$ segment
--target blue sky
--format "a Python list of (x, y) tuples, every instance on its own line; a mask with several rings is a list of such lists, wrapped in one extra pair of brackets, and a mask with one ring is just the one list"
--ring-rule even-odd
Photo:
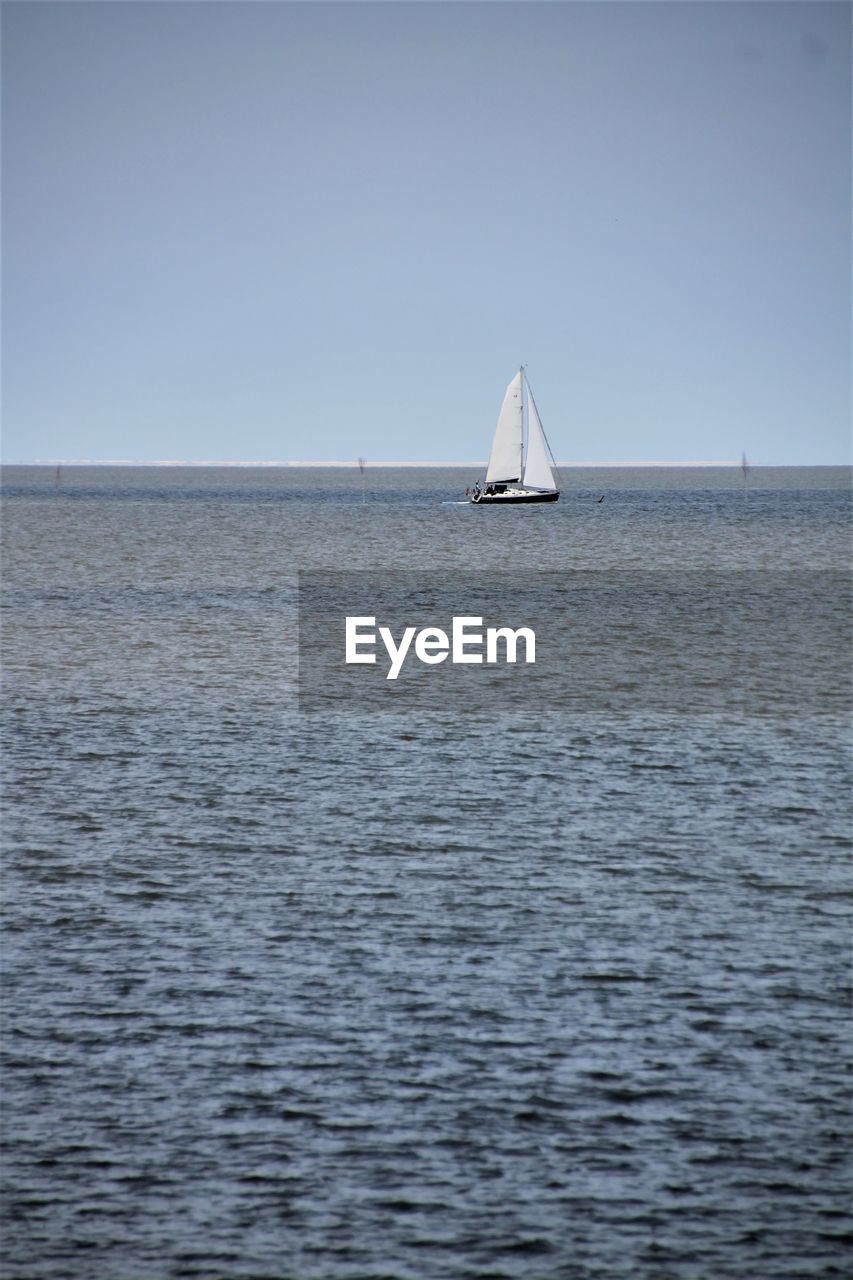
[(850, 455), (850, 7), (837, 3), (79, 3), (3, 5), (3, 266), (4, 458), (8, 459), (474, 460), (485, 457), (505, 384), (524, 360), (556, 455), (568, 461), (752, 459), (757, 463), (836, 463)]

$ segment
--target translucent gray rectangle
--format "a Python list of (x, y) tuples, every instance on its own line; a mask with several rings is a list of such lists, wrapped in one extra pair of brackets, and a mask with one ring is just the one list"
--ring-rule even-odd
[[(508, 709), (533, 716), (558, 710), (568, 715), (656, 713), (700, 714), (722, 712), (737, 716), (844, 715), (851, 708), (851, 578), (837, 571), (567, 572), (302, 572), (299, 576), (299, 706), (306, 712), (442, 709), (463, 714), (490, 715)], [(453, 661), (453, 618), (479, 618), (482, 644), (468, 644), (466, 654), (483, 654), (481, 663)], [(535, 635), (535, 661), (527, 661), (530, 646), (519, 636), (515, 663), (506, 661), (506, 638), (498, 636), (491, 662), (485, 644), (488, 628), (530, 629)], [(444, 630), (448, 639), (446, 657), (430, 663), (416, 656), (417, 633), (426, 627)], [(375, 634), (375, 643), (363, 639), (358, 651), (376, 657), (373, 663), (346, 662), (346, 618), (373, 618), (359, 627), (361, 635)], [(395, 679), (388, 676), (393, 663), (379, 630), (386, 627), (393, 648), (410, 627), (410, 644)], [(422, 654), (443, 652), (439, 636), (419, 645)]]

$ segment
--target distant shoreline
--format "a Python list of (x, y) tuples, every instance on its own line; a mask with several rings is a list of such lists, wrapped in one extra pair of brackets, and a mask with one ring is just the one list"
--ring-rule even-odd
[[(142, 461), (131, 459), (100, 460), (96, 459), (40, 459), (27, 461), (1, 462), (2, 466), (179, 468), (211, 468), (358, 469), (359, 465), (356, 461), (256, 461), (172, 460)], [(608, 462), (596, 461), (560, 462), (556, 465), (562, 469), (677, 468), (741, 468), (741, 461), (722, 460), (718, 461), (631, 461)], [(433, 462), (367, 461), (364, 469), (446, 469), (479, 471), (485, 468), (485, 460), (454, 462)], [(852, 463), (846, 461), (831, 463), (749, 463), (749, 469), (765, 467), (849, 467)]]

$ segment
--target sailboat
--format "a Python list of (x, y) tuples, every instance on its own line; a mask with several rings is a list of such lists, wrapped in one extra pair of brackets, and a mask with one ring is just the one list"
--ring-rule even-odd
[(496, 426), (484, 485), (475, 484), (468, 500), (475, 505), (556, 502), (560, 496), (554, 481), (555, 464), (543, 428), (523, 365), (507, 387)]

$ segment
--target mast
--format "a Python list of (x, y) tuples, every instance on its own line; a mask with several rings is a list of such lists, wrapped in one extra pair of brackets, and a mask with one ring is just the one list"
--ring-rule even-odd
[(519, 486), (523, 486), (524, 482), (525, 450), (526, 437), (525, 434), (526, 428), (529, 432), (529, 426), (527, 422), (528, 415), (525, 411), (526, 399), (526, 383), (525, 368), (523, 364), (520, 367), (521, 415), (522, 413), (522, 433), (521, 452), (519, 470)]

